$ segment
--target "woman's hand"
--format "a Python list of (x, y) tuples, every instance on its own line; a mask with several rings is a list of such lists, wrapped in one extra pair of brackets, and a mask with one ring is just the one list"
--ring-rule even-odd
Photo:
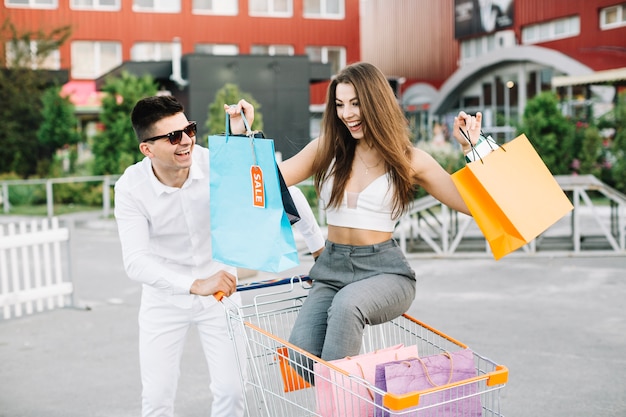
[(482, 113), (477, 111), (476, 116), (472, 116), (461, 110), (458, 115), (454, 120), (453, 131), (453, 136), (462, 147), (465, 155), (471, 151), (471, 146), (468, 139), (474, 144), (478, 142), (481, 132)]
[(254, 106), (242, 98), (237, 104), (233, 105), (224, 104), (224, 110), (230, 117), (230, 129), (233, 134), (238, 134), (247, 133), (246, 127), (241, 117), (242, 111), (246, 119), (251, 131), (254, 118)]

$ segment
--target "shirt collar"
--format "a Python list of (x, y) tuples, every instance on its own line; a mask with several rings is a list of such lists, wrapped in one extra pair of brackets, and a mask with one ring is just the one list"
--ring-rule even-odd
[[(152, 166), (151, 160), (149, 158), (145, 158), (148, 160), (146, 164), (147, 172), (151, 186), (156, 194), (160, 195), (164, 193), (171, 193), (176, 192), (179, 188), (167, 186), (160, 181), (159, 180), (154, 173)], [(181, 188), (185, 188), (189, 186), (193, 180), (199, 180), (204, 178), (204, 174), (196, 162), (191, 164), (188, 177), (185, 182)]]

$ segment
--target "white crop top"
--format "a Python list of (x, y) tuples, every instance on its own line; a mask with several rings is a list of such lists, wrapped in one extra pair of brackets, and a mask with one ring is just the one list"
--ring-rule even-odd
[(320, 194), (321, 203), (326, 209), (327, 225), (387, 232), (393, 232), (397, 219), (392, 217), (392, 203), (393, 189), (387, 173), (377, 178), (359, 193), (345, 192), (343, 200), (338, 208), (332, 207), (326, 207), (330, 197), (334, 179), (330, 178), (323, 184)]

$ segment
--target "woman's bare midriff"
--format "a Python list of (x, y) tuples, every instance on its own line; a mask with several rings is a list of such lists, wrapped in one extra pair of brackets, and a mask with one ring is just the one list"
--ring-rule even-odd
[(385, 232), (369, 230), (349, 228), (329, 225), (328, 228), (328, 240), (333, 243), (357, 246), (371, 245), (384, 242), (392, 238), (392, 232)]

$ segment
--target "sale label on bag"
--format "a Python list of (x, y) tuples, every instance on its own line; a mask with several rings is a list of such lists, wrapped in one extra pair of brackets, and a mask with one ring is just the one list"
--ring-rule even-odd
[(253, 206), (263, 208), (265, 207), (265, 189), (263, 177), (263, 172), (260, 166), (254, 165), (250, 168), (252, 188)]

